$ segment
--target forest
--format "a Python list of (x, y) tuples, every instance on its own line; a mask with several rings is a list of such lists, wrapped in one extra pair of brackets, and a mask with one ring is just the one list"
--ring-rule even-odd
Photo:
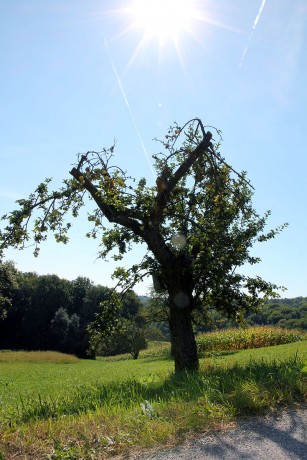
[[(88, 278), (79, 277), (71, 281), (61, 278), (56, 275), (41, 275), (31, 272), (22, 272), (17, 270), (12, 262), (0, 262), (0, 308), (0, 349), (47, 350), (55, 350), (75, 354), (81, 357), (88, 357), (89, 339), (88, 325), (93, 321), (101, 303), (110, 297), (111, 289), (101, 285), (94, 285)], [(141, 320), (138, 315), (141, 305), (139, 298), (133, 291), (129, 291), (123, 296), (121, 314), (127, 321), (133, 318), (133, 324), (140, 324)], [(109, 348), (110, 353), (115, 354), (126, 350), (127, 346), (122, 336), (120, 342), (114, 343)]]
[[(113, 290), (103, 285), (95, 285), (86, 277), (79, 277), (71, 281), (61, 278), (56, 275), (41, 275), (31, 272), (22, 272), (17, 270), (13, 262), (0, 262), (0, 349), (47, 350), (54, 350), (76, 354), (81, 357), (92, 357), (89, 351), (90, 339), (88, 327), (95, 320), (95, 316), (99, 311), (101, 302), (108, 301)], [(125, 328), (106, 343), (104, 347), (100, 344), (99, 355), (113, 355), (126, 352), (134, 352), (131, 348), (131, 335), (135, 341), (136, 334), (139, 349), (146, 347), (146, 340), (170, 340), (167, 324), (167, 310), (164, 297), (151, 291), (149, 296), (139, 297), (132, 291), (128, 291), (123, 298), (121, 315), (125, 322)], [(285, 328), (307, 330), (307, 298), (298, 297), (293, 299), (275, 299), (267, 301), (261, 311), (247, 314), (244, 319), (244, 325), (272, 325)], [(234, 322), (212, 310), (208, 316), (206, 324), (197, 327), (197, 331), (207, 331), (236, 326)]]
[[(245, 315), (243, 324), (251, 326), (257, 325), (262, 326), (274, 326), (289, 329), (294, 329), (307, 330), (307, 297), (297, 297), (295, 298), (287, 298), (271, 299), (264, 302), (264, 306), (257, 312), (252, 312)], [(202, 330), (222, 329), (224, 328), (237, 326), (234, 322), (222, 316), (217, 312), (213, 310), (211, 314), (210, 321), (207, 327), (202, 328)]]

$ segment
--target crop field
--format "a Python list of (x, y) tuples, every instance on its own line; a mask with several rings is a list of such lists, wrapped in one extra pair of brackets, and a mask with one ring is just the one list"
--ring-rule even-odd
[(142, 352), (139, 360), (132, 360), (125, 356), (90, 361), (52, 352), (0, 352), (0, 459), (30, 459), (68, 460), (105, 458), (132, 449), (177, 444), (188, 433), (202, 432), (231, 423), (239, 416), (265, 412), (281, 406), (298, 404), (306, 399), (307, 341), (303, 340), (269, 347), (237, 350), (210, 351), (202, 355), (199, 373), (174, 375), (172, 362), (169, 355), (169, 343), (155, 343)]
[(266, 326), (258, 326), (239, 329), (229, 329), (222, 331), (218, 331), (200, 335), (198, 339), (198, 347), (199, 351), (215, 351), (238, 350), (259, 348), (296, 342), (306, 339), (307, 335), (301, 331), (289, 330), (283, 328)]

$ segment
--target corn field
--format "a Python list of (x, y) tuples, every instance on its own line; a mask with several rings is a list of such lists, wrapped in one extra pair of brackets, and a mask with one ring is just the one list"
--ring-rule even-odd
[(287, 330), (282, 328), (262, 326), (246, 328), (237, 329), (235, 328), (216, 331), (199, 335), (197, 338), (197, 344), (199, 352), (217, 351), (238, 350), (256, 348), (279, 345), (284, 344), (301, 341), (306, 339), (306, 334), (299, 331), (291, 330)]

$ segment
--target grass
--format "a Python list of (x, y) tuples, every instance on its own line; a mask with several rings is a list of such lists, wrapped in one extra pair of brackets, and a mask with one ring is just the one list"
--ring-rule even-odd
[(51, 361), (42, 355), (37, 355), (37, 361), (26, 354), (17, 354), (11, 362), (8, 356), (13, 353), (1, 353), (0, 368), (0, 460), (2, 453), (3, 458), (67, 460), (104, 458), (137, 447), (150, 447), (178, 443), (188, 432), (201, 432), (230, 423), (238, 416), (264, 412), (272, 408), (302, 401), (306, 396), (306, 382), (303, 375), (307, 373), (307, 341), (264, 348), (213, 352), (201, 359), (201, 369), (198, 373), (173, 376), (173, 364), (167, 357), (169, 345), (154, 344), (149, 350), (145, 350), (139, 360), (115, 359), (102, 359), (95, 361), (77, 360)]
[(80, 360), (75, 356), (67, 354), (57, 352), (53, 351), (37, 351), (33, 352), (25, 351), (2, 351), (0, 354), (0, 363), (33, 363), (40, 364), (44, 363), (63, 364), (67, 364), (76, 363)]

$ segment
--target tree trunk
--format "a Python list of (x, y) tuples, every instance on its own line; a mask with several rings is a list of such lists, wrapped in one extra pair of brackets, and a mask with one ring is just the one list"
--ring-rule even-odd
[(184, 293), (181, 291), (170, 297), (170, 313), (169, 322), (172, 344), (172, 349), (174, 354), (175, 366), (175, 372), (186, 371), (193, 371), (199, 369), (199, 363), (195, 335), (192, 328), (191, 309), (192, 296)]

